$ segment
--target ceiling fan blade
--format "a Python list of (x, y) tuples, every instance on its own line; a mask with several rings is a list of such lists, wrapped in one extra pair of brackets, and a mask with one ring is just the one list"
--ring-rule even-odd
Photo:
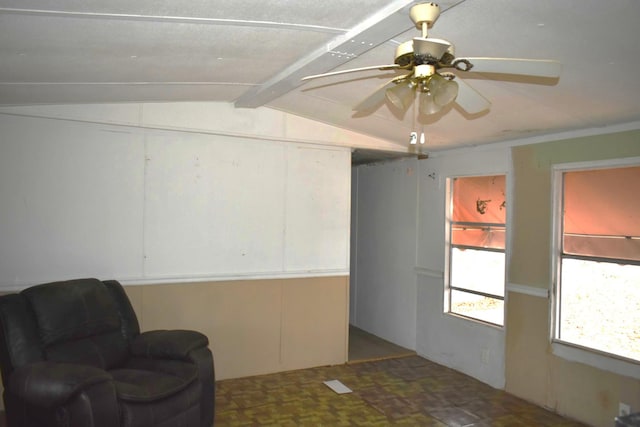
[(380, 106), (385, 100), (386, 91), (389, 87), (393, 86), (396, 79), (392, 79), (378, 87), (375, 91), (368, 96), (353, 107), (353, 111), (360, 112), (365, 112), (372, 111)]
[(455, 102), (465, 111), (470, 114), (476, 114), (489, 109), (491, 103), (477, 91), (462, 79), (456, 78), (455, 80), (458, 84), (458, 93)]
[(372, 70), (381, 70), (381, 71), (398, 69), (402, 67), (396, 64), (391, 64), (389, 65), (370, 66), (352, 69), (337, 71), (314, 75), (310, 75), (305, 77), (300, 80), (304, 81), (319, 78), (338, 75), (356, 72)]
[(540, 60), (528, 59), (506, 58), (468, 57), (466, 58), (456, 58), (455, 63), (461, 61), (468, 61), (474, 66), (468, 71), (476, 72), (497, 73), (534, 76), (556, 78), (560, 76), (562, 66), (560, 62), (553, 60)]

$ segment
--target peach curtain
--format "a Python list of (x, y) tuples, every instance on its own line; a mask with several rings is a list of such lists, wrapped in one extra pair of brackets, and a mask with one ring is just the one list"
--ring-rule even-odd
[(564, 172), (564, 220), (563, 251), (568, 254), (640, 261), (640, 166), (619, 168)]
[(454, 178), (453, 184), (452, 243), (458, 245), (485, 248), (504, 249), (505, 245), (506, 199), (505, 184), (506, 180), (504, 175), (496, 175), (494, 176), (464, 177)]

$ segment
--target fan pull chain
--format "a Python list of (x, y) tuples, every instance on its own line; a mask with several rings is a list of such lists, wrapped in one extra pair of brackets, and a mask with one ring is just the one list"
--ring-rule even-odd
[[(414, 101), (411, 106), (412, 110), (411, 114), (412, 120), (412, 129), (417, 129), (417, 128), (416, 124), (418, 120), (417, 114), (418, 116), (418, 112), (415, 105), (416, 104), (416, 100), (418, 97), (416, 94), (416, 99), (414, 99)], [(410, 145), (416, 145), (418, 142), (418, 132), (414, 130), (410, 134)]]
[[(411, 105), (412, 111), (412, 129), (416, 129), (416, 131), (412, 131), (410, 134), (410, 145), (418, 145), (416, 144), (424, 145), (426, 142), (425, 125), (419, 121), (419, 109), (416, 108), (416, 101)], [(420, 135), (417, 130), (419, 126), (416, 125), (420, 125)], [(417, 94), (420, 96), (420, 93)]]
[(424, 95), (419, 92), (417, 94), (417, 102), (414, 102), (413, 109), (414, 107), (414, 129), (415, 127), (415, 123), (417, 122), (421, 125), (419, 141), (418, 141), (420, 145), (424, 145), (426, 140), (425, 133), (425, 125), (419, 121), (419, 116), (420, 112), (419, 108), (416, 108), (416, 104), (420, 102), (422, 100), (418, 97)]

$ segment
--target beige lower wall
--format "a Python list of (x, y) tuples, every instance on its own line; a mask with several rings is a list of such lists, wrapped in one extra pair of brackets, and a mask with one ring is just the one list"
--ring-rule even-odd
[[(633, 411), (640, 411), (640, 380), (564, 359), (553, 354), (550, 339), (551, 304), (549, 298), (509, 292), (507, 303), (505, 361), (506, 391), (593, 426), (612, 426), (618, 411), (618, 402), (630, 404)], [(552, 292), (552, 182), (553, 165), (559, 164), (640, 157), (640, 131), (624, 132), (514, 147), (512, 151), (513, 169), (513, 198), (509, 215), (512, 223), (510, 260), (508, 282), (546, 291)]]
[(547, 320), (550, 300), (509, 291), (507, 298), (506, 315), (506, 335), (505, 358), (508, 362), (505, 367), (505, 390), (522, 397), (541, 406), (548, 406), (547, 400), (549, 380), (548, 376), (549, 358), (549, 332)]
[(566, 360), (553, 354), (550, 346), (548, 321), (550, 305), (549, 299), (512, 292), (508, 294), (506, 356), (509, 362), (506, 367), (506, 391), (554, 411), (594, 426), (608, 427), (613, 425), (613, 421), (618, 412), (618, 402), (625, 402), (637, 411), (640, 407), (640, 380), (618, 375), (583, 364)]
[[(125, 289), (137, 314), (141, 329), (145, 331), (156, 329), (192, 329), (200, 331), (207, 335), (214, 355), (217, 380), (269, 373), (310, 367), (346, 363), (348, 355), (348, 326), (349, 276), (331, 277), (166, 284), (158, 285), (126, 286)], [(0, 398), (0, 410), (5, 408)], [(0, 394), (4, 388), (0, 382)]]
[(640, 380), (618, 375), (580, 363), (568, 361), (554, 355), (551, 359), (550, 374), (554, 380), (549, 394), (556, 411), (562, 414), (566, 414), (595, 426), (612, 426), (614, 417), (618, 414), (619, 401), (629, 404), (634, 412), (640, 411)]
[(131, 300), (143, 331), (157, 329), (192, 329), (200, 331), (209, 337), (211, 348), (214, 354), (217, 379), (233, 378), (317, 366), (346, 363), (348, 353), (348, 313), (349, 283), (348, 276), (333, 277), (166, 284), (159, 285), (127, 286), (126, 291)]

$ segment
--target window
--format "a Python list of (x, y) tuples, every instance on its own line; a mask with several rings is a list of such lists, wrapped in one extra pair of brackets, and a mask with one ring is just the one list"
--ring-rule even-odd
[(505, 222), (506, 216), (505, 175), (462, 177), (448, 179), (448, 210), (447, 229), (448, 237), (445, 303), (445, 312), (451, 313), (497, 325), (504, 325), (505, 266)]
[(615, 168), (563, 171), (557, 175), (561, 182), (559, 200), (557, 244), (554, 338), (558, 341), (632, 361), (640, 361), (640, 198), (637, 193), (640, 182), (640, 165)]

